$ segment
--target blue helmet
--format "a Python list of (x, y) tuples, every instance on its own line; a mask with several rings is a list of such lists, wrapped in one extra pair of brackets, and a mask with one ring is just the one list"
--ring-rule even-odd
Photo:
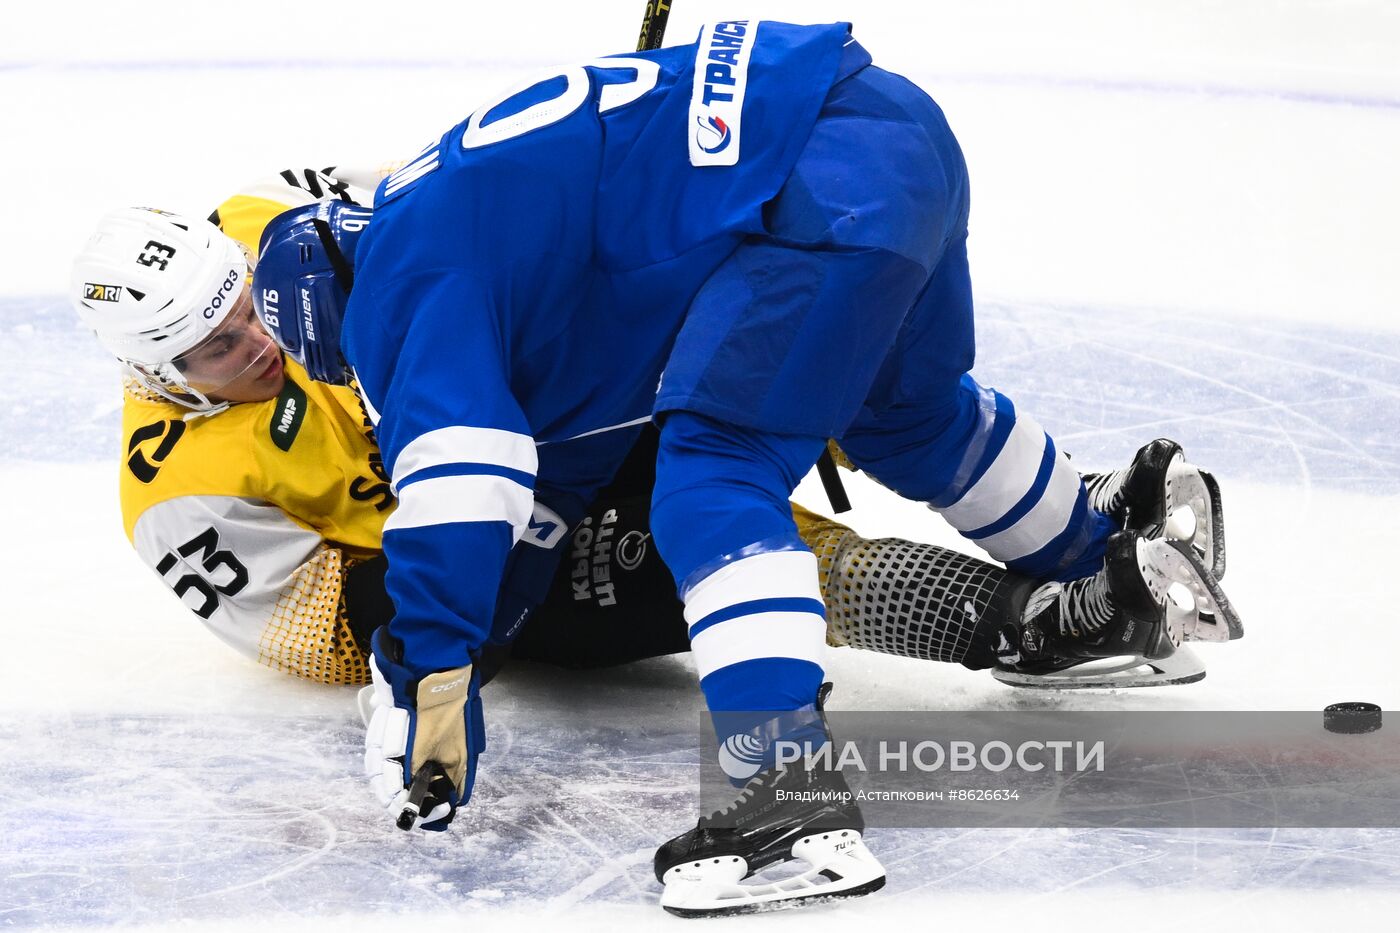
[(296, 208), (279, 215), (267, 225), (260, 240), (259, 257), (254, 271), (253, 296), (255, 307), (266, 328), (291, 358), (300, 363), (314, 380), (334, 384), (346, 384), (349, 374), (340, 349), (341, 328), (353, 280), (353, 263), (357, 242), (373, 216), (373, 210), (334, 199)]

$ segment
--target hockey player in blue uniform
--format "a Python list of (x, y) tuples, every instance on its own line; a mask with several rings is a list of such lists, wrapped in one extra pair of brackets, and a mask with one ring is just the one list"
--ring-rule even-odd
[[(911, 82), (876, 67), (845, 24), (806, 26), (738, 21), (708, 25), (692, 45), (591, 61), (542, 79), (476, 111), (379, 186), (373, 213), (329, 204), (288, 212), (266, 229), (253, 293), (261, 314), (316, 375), (342, 376), (341, 348), (376, 426), (399, 505), (383, 534), (396, 617), (374, 637), (375, 713), (367, 732), (366, 763), (374, 789), (404, 824), (442, 828), (469, 795), (485, 733), (474, 662), (483, 645), (514, 634), (490, 628), (499, 581), (517, 540), (564, 533), (618, 466), (646, 421), (661, 426), (651, 518), (654, 539), (679, 585), (701, 686), (727, 749), (743, 749), (755, 774), (735, 804), (661, 847), (655, 861), (665, 907), (679, 913), (710, 913), (870, 892), (885, 874), (860, 840), (860, 811), (820, 793), (816, 802), (773, 808), (779, 791), (841, 789), (840, 775), (774, 768), (767, 750), (776, 736), (822, 740), (823, 608), (815, 556), (798, 539), (787, 497), (833, 437), (857, 467), (907, 498), (927, 503), (1011, 570), (1048, 581), (1006, 661), (1030, 671), (1092, 656), (1168, 657), (1182, 638), (1238, 635), (1211, 571), (1224, 570), (1215, 488), (1170, 445), (1153, 453), (1150, 488), (1133, 492), (1116, 473), (1089, 489), (1043, 430), (1003, 395), (973, 380), (973, 316), (966, 250), (969, 187), (961, 152), (938, 107)], [(749, 873), (790, 857), (811, 863), (802, 883), (764, 887), (739, 883)], [(1166, 596), (1172, 582), (1193, 590), (1197, 609), (1182, 617)]]

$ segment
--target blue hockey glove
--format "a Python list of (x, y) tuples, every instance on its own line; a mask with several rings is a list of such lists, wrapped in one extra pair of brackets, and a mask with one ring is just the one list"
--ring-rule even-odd
[(372, 790), (402, 829), (444, 830), (472, 793), (477, 757), (486, 745), (478, 676), (474, 664), (417, 678), (401, 663), (401, 646), (384, 625), (372, 637), (371, 669), (374, 689), (369, 699), (364, 765)]

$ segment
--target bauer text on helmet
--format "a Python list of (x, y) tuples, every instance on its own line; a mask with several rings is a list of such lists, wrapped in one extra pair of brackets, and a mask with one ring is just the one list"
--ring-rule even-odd
[(355, 247), (374, 214), (371, 210), (337, 201), (323, 201), (284, 212), (267, 225), (260, 242), (261, 261), (254, 276), (253, 299), (263, 324), (286, 352), (304, 367), (313, 380), (343, 385), (349, 376), (339, 347), (342, 324), (353, 281)]

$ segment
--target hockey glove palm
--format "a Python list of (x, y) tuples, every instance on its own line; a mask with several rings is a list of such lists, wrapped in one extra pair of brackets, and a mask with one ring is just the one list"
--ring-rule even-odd
[(459, 807), (468, 801), (474, 782), (477, 757), (486, 745), (478, 676), (473, 665), (416, 678), (401, 662), (401, 647), (384, 625), (373, 635), (371, 665), (373, 685), (365, 743), (365, 770), (374, 793), (403, 829), (445, 830)]

